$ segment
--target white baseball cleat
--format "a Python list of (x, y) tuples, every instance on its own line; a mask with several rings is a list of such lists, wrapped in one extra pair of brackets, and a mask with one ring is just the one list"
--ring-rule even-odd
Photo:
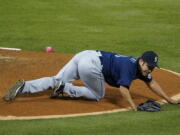
[(21, 92), (22, 92), (23, 88), (24, 88), (25, 82), (24, 80), (19, 80), (10, 88), (9, 89), (7, 93), (3, 98), (5, 101), (10, 101), (15, 100), (16, 96)]
[(54, 89), (53, 88), (53, 92), (50, 98), (54, 99), (59, 97), (59, 96), (61, 93), (63, 97), (64, 86), (65, 88), (65, 83), (61, 81), (58, 81)]

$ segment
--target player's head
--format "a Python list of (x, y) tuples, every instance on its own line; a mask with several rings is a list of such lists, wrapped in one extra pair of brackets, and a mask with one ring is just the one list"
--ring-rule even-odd
[(139, 59), (139, 65), (142, 75), (146, 76), (150, 73), (152, 72), (155, 67), (158, 67), (157, 62), (158, 64), (158, 56), (155, 52), (151, 51), (146, 51), (146, 53), (145, 51)]

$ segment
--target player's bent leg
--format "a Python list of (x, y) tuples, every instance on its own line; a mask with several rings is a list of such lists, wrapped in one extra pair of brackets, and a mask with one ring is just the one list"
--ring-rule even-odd
[(88, 89), (90, 91), (95, 94), (98, 99), (100, 99), (104, 97), (105, 93), (104, 77), (102, 73), (102, 66), (99, 58), (96, 52), (89, 52), (89, 54), (88, 54), (79, 61), (78, 65), (78, 69), (80, 78), (85, 84), (85, 85)]
[[(105, 90), (104, 83), (104, 78), (102, 74), (102, 68), (100, 60), (96, 51), (90, 51), (84, 51), (77, 54), (61, 69), (59, 73), (55, 76), (56, 80), (61, 81), (67, 84), (65, 87), (65, 93), (73, 97), (84, 97), (88, 99), (98, 100), (104, 97)], [(71, 82), (75, 80), (78, 80), (79, 78), (85, 83), (86, 87), (81, 87), (72, 85)], [(55, 97), (58, 95), (55, 91), (54, 92), (52, 95), (56, 95), (52, 97)], [(68, 87), (69, 85), (69, 89)]]
[(70, 83), (66, 83), (64, 88), (63, 92), (67, 94), (71, 97), (75, 97), (77, 98), (82, 97), (86, 99), (94, 100), (99, 101), (100, 99), (100, 98), (96, 96), (96, 94), (92, 92), (93, 91), (87, 88), (88, 87), (80, 86), (74, 86), (74, 85)]

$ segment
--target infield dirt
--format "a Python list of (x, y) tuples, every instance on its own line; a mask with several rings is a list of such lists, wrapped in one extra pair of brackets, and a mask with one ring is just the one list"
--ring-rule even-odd
[[(28, 80), (37, 79), (43, 77), (47, 77), (56, 75), (59, 71), (74, 55), (68, 54), (48, 53), (40, 52), (16, 51), (0, 50), (0, 116), (34, 116), (57, 115), (70, 114), (83, 113), (96, 112), (124, 108), (128, 107), (128, 105), (124, 99), (121, 96), (117, 89), (106, 85), (107, 87), (105, 98), (98, 102), (80, 99), (79, 100), (66, 98), (53, 100), (49, 98), (51, 91), (50, 89), (46, 91), (34, 94), (23, 94), (17, 97), (15, 101), (11, 102), (5, 102), (1, 99), (6, 93), (8, 88), (18, 80), (21, 79)], [(157, 82), (161, 85), (164, 90), (169, 96), (173, 96), (180, 93), (180, 77), (176, 75), (166, 71), (160, 69), (156, 69), (153, 73), (153, 76)], [(138, 104), (150, 98), (157, 100), (161, 99), (154, 94), (153, 94), (143, 82), (139, 80), (135, 80), (132, 85), (130, 89), (134, 102)], [(82, 81), (75, 81), (74, 84), (83, 85)]]

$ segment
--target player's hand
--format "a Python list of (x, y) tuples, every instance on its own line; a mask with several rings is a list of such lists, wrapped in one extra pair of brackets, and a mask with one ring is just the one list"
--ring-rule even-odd
[(170, 99), (168, 102), (171, 104), (180, 104), (180, 101), (175, 101), (177, 100)]

